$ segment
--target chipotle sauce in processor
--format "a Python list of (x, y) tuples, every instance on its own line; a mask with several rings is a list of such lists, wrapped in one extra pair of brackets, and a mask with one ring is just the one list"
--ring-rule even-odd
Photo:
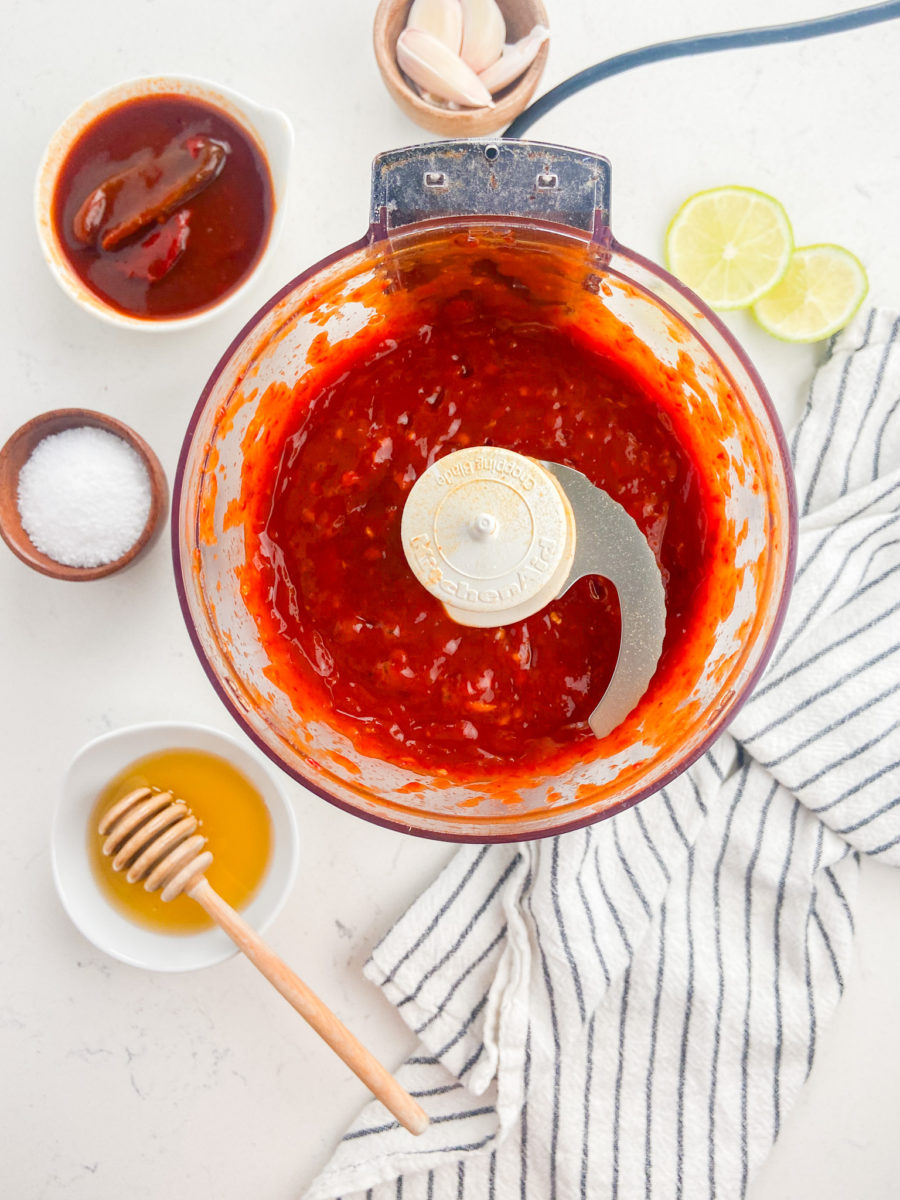
[(664, 689), (667, 673), (683, 668), (683, 654), (723, 517), (720, 498), (714, 497), (646, 377), (572, 327), (526, 318), (516, 302), (505, 317), (472, 288), (430, 310), (414, 305), (329, 351), (292, 386), (274, 383), (261, 399), (243, 441), (242, 495), (225, 520), (243, 526), (246, 561), (239, 571), (242, 596), (270, 662), (266, 673), (305, 718), (315, 714), (348, 737), (360, 753), (459, 781), (501, 776), (511, 767), (544, 775), (572, 763), (595, 738), (586, 722), (611, 679), (619, 649), (620, 621), (616, 590), (600, 577), (583, 578), (539, 613), (513, 625), (485, 629), (458, 625), (414, 577), (401, 547), (402, 506), (415, 480), (439, 457), (468, 446), (493, 445), (574, 467), (621, 504), (641, 528), (659, 563), (666, 591), (667, 634), (655, 681)]
[(251, 135), (222, 110), (192, 97), (162, 94), (131, 99), (103, 113), (85, 129), (70, 149), (58, 175), (51, 214), (59, 242), (76, 275), (109, 306), (123, 313), (150, 320), (176, 318), (205, 310), (234, 290), (256, 265), (267, 244), (274, 208), (272, 181), (266, 160)]

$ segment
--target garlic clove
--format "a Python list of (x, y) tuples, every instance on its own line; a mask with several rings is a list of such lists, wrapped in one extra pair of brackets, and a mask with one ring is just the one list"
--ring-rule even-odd
[(462, 42), (463, 16), (459, 0), (413, 0), (406, 26), (407, 29), (417, 29), (431, 34), (446, 45), (453, 53), (459, 54)]
[(444, 99), (469, 107), (494, 107), (490, 93), (474, 71), (457, 55), (433, 35), (417, 29), (405, 29), (398, 38), (396, 51), (399, 66), (419, 87)]
[(463, 29), (461, 57), (476, 73), (483, 71), (500, 57), (506, 37), (506, 25), (501, 11), (495, 0), (460, 0), (463, 18)]
[(495, 94), (513, 82), (522, 75), (535, 59), (540, 48), (549, 36), (549, 31), (545, 26), (537, 25), (527, 35), (515, 43), (505, 45), (500, 58), (478, 74), (480, 79), (490, 93)]

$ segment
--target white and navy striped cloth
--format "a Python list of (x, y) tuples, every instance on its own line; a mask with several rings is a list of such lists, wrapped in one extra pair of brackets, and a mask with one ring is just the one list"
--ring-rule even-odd
[(803, 417), (791, 439), (801, 510), (800, 562), (786, 626), (767, 673), (729, 731), (702, 760), (663, 791), (614, 819), (554, 839), (517, 845), (465, 848), (378, 945), (365, 969), (421, 1039), (399, 1076), (433, 1116), (427, 1134), (413, 1139), (373, 1101), (346, 1136), (304, 1200), (636, 1200), (728, 1200), (742, 1196), (811, 1068), (818, 1039), (841, 994), (849, 968), (860, 855), (900, 862), (900, 314), (872, 309), (838, 339), (815, 378)]

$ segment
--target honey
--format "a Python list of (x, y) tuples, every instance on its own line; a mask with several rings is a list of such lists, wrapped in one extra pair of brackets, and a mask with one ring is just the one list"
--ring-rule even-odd
[(200, 823), (197, 832), (206, 837), (214, 860), (205, 873), (210, 885), (237, 910), (247, 905), (262, 881), (272, 850), (272, 822), (263, 797), (238, 769), (219, 756), (197, 750), (176, 748), (154, 753), (129, 765), (105, 787), (92, 811), (87, 832), (89, 858), (95, 876), (103, 892), (118, 911), (136, 923), (156, 931), (180, 934), (194, 933), (213, 927), (213, 922), (198, 904), (184, 894), (164, 903), (159, 892), (148, 893), (141, 883), (128, 883), (124, 872), (114, 872), (109, 858), (102, 854), (103, 839), (97, 832), (100, 818), (110, 806), (138, 786), (171, 792), (189, 806)]

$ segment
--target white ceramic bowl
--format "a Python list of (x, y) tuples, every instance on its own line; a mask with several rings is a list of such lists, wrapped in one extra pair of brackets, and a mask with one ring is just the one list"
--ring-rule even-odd
[[(180, 75), (152, 75), (125, 81), (90, 98), (66, 119), (51, 139), (38, 170), (35, 193), (35, 214), (40, 244), (50, 270), (64, 291), (86, 310), (115, 326), (154, 332), (192, 327), (208, 320), (235, 304), (247, 291), (272, 255), (283, 225), (288, 175), (294, 140), (293, 128), (285, 114), (275, 109), (261, 107), (243, 95), (202, 78)], [(85, 285), (72, 268), (58, 238), (52, 217), (52, 207), (57, 178), (71, 146), (91, 123), (104, 112), (136, 97), (177, 94), (201, 100), (221, 109), (254, 137), (269, 164), (273, 188), (274, 211), (268, 241), (262, 256), (240, 285), (218, 302), (198, 312), (168, 319), (148, 319), (129, 315), (111, 307)]]
[(156, 971), (184, 971), (211, 965), (238, 953), (232, 941), (217, 928), (190, 935), (158, 933), (132, 922), (111, 905), (95, 879), (86, 850), (89, 819), (100, 792), (112, 778), (131, 763), (157, 751), (173, 748), (188, 748), (219, 755), (241, 771), (262, 794), (272, 819), (273, 839), (271, 859), (259, 889), (241, 914), (255, 930), (262, 932), (281, 910), (295, 878), (298, 854), (298, 835), (293, 809), (259, 756), (244, 744), (211, 728), (183, 723), (151, 723), (116, 730), (89, 742), (75, 757), (67, 770), (52, 826), (51, 857), (54, 880), (63, 905), (77, 928), (102, 951), (128, 964)]

